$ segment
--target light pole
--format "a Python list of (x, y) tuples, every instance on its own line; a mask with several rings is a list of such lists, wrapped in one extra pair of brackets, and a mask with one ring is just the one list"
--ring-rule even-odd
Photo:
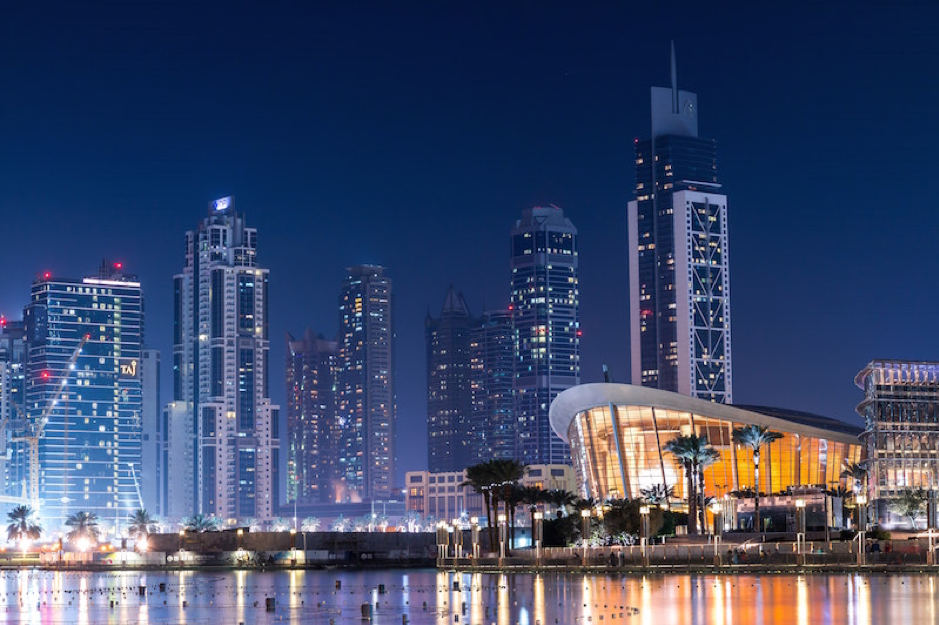
[(856, 497), (856, 501), (858, 512), (858, 564), (861, 565), (865, 564), (866, 552), (865, 553), (866, 543), (867, 511), (867, 496), (859, 493)]
[(723, 520), (722, 505), (720, 501), (715, 499), (710, 505), (710, 509), (712, 513), (713, 521), (713, 531), (714, 561), (715, 565), (720, 565), (720, 559), (719, 546), (722, 538), (723, 526)]
[(294, 528), (290, 530), (291, 542), (291, 565), (295, 566), (297, 562), (296, 545), (296, 538), (297, 530)]
[(507, 519), (507, 515), (503, 513), (498, 515), (499, 528), (500, 532), (500, 567), (504, 565), (504, 561), (506, 553), (507, 529), (506, 523)]
[(581, 511), (582, 523), (583, 562), (583, 566), (587, 567), (588, 561), (588, 551), (589, 529), (591, 512), (588, 508)]
[(795, 501), (796, 511), (797, 533), (797, 548), (798, 564), (804, 564), (804, 554), (806, 537), (805, 534), (806, 529), (805, 516), (805, 510), (806, 504), (805, 500), (800, 498)]
[(541, 554), (543, 538), (543, 512), (538, 511), (534, 513), (535, 526), (532, 529), (532, 539), (533, 539), (536, 551), (536, 566), (541, 566)]
[(648, 566), (648, 551), (649, 525), (650, 506), (644, 505), (640, 507), (641, 528), (640, 541), (641, 554), (643, 562), (643, 566)]
[(471, 524), (471, 534), (472, 556), (475, 561), (479, 556), (479, 530), (478, 517), (475, 516), (470, 518)]
[(462, 554), (462, 530), (459, 523), (459, 519), (457, 518), (452, 520), (454, 544), (454, 567), (456, 567), (458, 563), (458, 559)]

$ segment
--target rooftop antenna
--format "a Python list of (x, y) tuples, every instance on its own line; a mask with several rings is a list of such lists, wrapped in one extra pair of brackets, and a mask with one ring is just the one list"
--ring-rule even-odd
[(612, 383), (612, 377), (610, 373), (608, 365), (605, 364), (601, 366), (603, 371), (604, 381), (606, 383)]
[(676, 58), (674, 40), (671, 40), (671, 76), (672, 98), (672, 102), (673, 114), (678, 114), (678, 99), (677, 76)]

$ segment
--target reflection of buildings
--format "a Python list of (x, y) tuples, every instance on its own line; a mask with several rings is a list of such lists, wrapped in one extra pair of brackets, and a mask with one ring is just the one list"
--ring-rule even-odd
[(548, 415), (549, 404), (559, 393), (578, 384), (580, 380), (579, 346), (580, 342), (577, 229), (558, 207), (537, 207), (525, 210), (512, 231), (511, 248), (511, 303), (513, 311), (516, 358), (514, 384), (517, 428), (516, 459), (526, 464), (553, 463), (566, 463), (570, 461), (569, 448), (551, 430)]
[(633, 382), (721, 403), (732, 403), (731, 356), (730, 294), (727, 218), (727, 199), (718, 183), (715, 140), (698, 137), (697, 94), (678, 90), (673, 49), (671, 88), (651, 88), (652, 138), (636, 142), (636, 199), (628, 204), (630, 315)]
[(721, 455), (721, 460), (705, 470), (706, 495), (720, 497), (733, 491), (752, 488), (754, 483), (752, 452), (732, 443), (733, 428), (751, 424), (765, 425), (784, 436), (762, 450), (760, 464), (760, 492), (773, 494), (796, 488), (827, 488), (838, 485), (845, 461), (858, 462), (862, 457), (862, 448), (858, 440), (859, 428), (831, 419), (805, 413), (758, 407), (732, 407), (656, 389), (626, 384), (584, 384), (561, 393), (551, 406), (551, 423), (558, 435), (570, 442), (581, 493), (595, 498), (640, 496), (640, 489), (662, 483), (673, 485), (676, 498), (686, 497), (682, 468), (673, 456), (660, 450), (671, 438), (694, 433), (704, 436)]
[[(53, 277), (47, 274), (33, 283), (30, 303), (25, 311), (28, 358), (26, 369), (26, 411), (34, 432), (42, 427), (39, 443), (39, 491), (43, 504), (43, 527), (59, 527), (68, 515), (81, 510), (97, 514), (102, 525), (122, 524), (139, 505), (134, 470), (140, 468), (141, 455), (143, 306), (141, 287), (134, 277), (123, 274), (119, 265), (103, 264), (98, 276), (78, 280)], [(72, 367), (70, 361), (83, 339), (87, 339)]]
[(857, 412), (865, 419), (866, 427), (861, 437), (865, 445), (869, 464), (868, 484), (871, 498), (881, 500), (898, 496), (903, 490), (920, 488), (931, 490), (939, 489), (939, 363), (890, 360), (880, 360), (869, 363), (856, 377), (855, 382), (865, 393), (865, 399), (857, 406)]
[[(433, 518), (449, 521), (460, 516), (485, 518), (486, 513), (482, 495), (477, 493), (471, 486), (461, 486), (466, 480), (465, 471), (431, 473), (427, 471), (416, 471), (406, 473), (406, 509), (410, 515), (418, 515), (422, 518)], [(569, 465), (532, 465), (519, 483), (523, 486), (531, 486), (549, 490), (558, 489), (576, 493), (577, 488), (574, 471)], [(526, 525), (527, 513), (516, 518), (520, 525)]]

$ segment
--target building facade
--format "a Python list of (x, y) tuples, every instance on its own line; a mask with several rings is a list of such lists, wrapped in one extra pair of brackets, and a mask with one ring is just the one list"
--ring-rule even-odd
[(135, 473), (141, 466), (143, 323), (143, 306), (140, 282), (122, 272), (120, 264), (103, 264), (98, 276), (81, 279), (64, 279), (45, 274), (32, 284), (31, 299), (24, 313), (28, 351), (26, 370), (26, 391), (27, 437), (33, 438), (38, 449), (38, 481), (41, 519), (46, 530), (62, 526), (69, 515), (78, 511), (96, 513), (103, 528), (122, 528), (133, 510), (140, 508)]
[(337, 502), (390, 498), (394, 486), (395, 466), (395, 427), (396, 415), (394, 377), (394, 330), (392, 281), (385, 273), (385, 267), (373, 265), (349, 267), (341, 289), (339, 307), (340, 312), (338, 398), (339, 425), (341, 433), (339, 443), (339, 473), (342, 487), (337, 494)]
[(939, 490), (939, 363), (892, 360), (876, 360), (869, 363), (855, 378), (856, 385), (864, 391), (864, 400), (857, 406), (857, 412), (865, 420), (865, 430), (861, 437), (866, 449), (867, 457), (869, 497), (873, 500), (884, 500), (896, 497), (906, 490), (921, 488), (928, 491)]
[(155, 515), (165, 515), (166, 479), (163, 449), (165, 436), (162, 410), (160, 404), (160, 353), (156, 350), (144, 350), (141, 365), (142, 387), (142, 396), (141, 423), (142, 427), (141, 446), (141, 465), (135, 468), (135, 477), (138, 481), (140, 500), (140, 506)]
[(526, 464), (564, 464), (570, 461), (568, 446), (551, 429), (548, 416), (549, 405), (559, 393), (578, 384), (580, 380), (580, 341), (577, 230), (561, 209), (556, 207), (536, 207), (524, 211), (511, 233), (511, 309), (513, 314), (515, 353), (514, 381), (516, 432), (516, 459)]
[(186, 233), (186, 256), (183, 271), (174, 277), (174, 409), (167, 412), (172, 419), (185, 419), (182, 424), (171, 424), (168, 429), (188, 432), (191, 451), (182, 452), (178, 447), (170, 445), (170, 466), (182, 468), (192, 459), (192, 473), (176, 474), (190, 492), (180, 499), (193, 502), (186, 516), (198, 512), (224, 519), (271, 518), (276, 510), (278, 487), (276, 470), (279, 460), (278, 407), (272, 404), (269, 391), (268, 272), (257, 263), (258, 238), (256, 229), (247, 227), (244, 216), (236, 212), (230, 196), (210, 203), (209, 212), (197, 229)]
[(21, 321), (15, 321), (0, 317), (0, 476), (3, 480), (3, 494), (12, 497), (24, 496), (26, 463), (22, 443), (14, 439), (18, 434), (22, 434), (26, 427), (25, 384), (26, 356), (26, 333), (25, 324)]
[(339, 443), (341, 435), (337, 411), (338, 360), (339, 354), (338, 343), (316, 335), (308, 328), (299, 340), (287, 333), (286, 391), (287, 445), (287, 503), (312, 504), (332, 502), (336, 500), (339, 475)]
[(515, 358), (512, 312), (507, 310), (485, 312), (476, 322), (471, 334), (470, 347), (471, 386), (473, 410), (470, 431), (473, 447), (469, 466), (493, 459), (510, 460), (515, 458), (518, 427), (515, 417), (515, 400), (513, 391)]
[(462, 294), (456, 291), (451, 285), (445, 297), (439, 317), (435, 318), (428, 314), (425, 320), (425, 334), (427, 373), (427, 389), (428, 467), (431, 472), (460, 471), (471, 465), (476, 454), (476, 438), (473, 431), (473, 373), (470, 350), (477, 320), (472, 317)]
[(760, 491), (769, 495), (800, 489), (822, 490), (840, 485), (852, 488), (853, 482), (841, 476), (845, 462), (860, 462), (864, 457), (860, 427), (812, 414), (764, 407), (733, 407), (662, 390), (627, 384), (584, 384), (561, 393), (551, 406), (551, 421), (556, 433), (571, 445), (580, 494), (600, 499), (640, 497), (641, 489), (663, 484), (673, 487), (676, 499), (687, 498), (682, 465), (663, 448), (672, 438), (694, 434), (705, 437), (720, 454), (720, 460), (704, 470), (705, 495), (720, 498), (733, 492), (754, 487), (753, 452), (733, 443), (733, 429), (752, 424), (766, 426), (784, 436), (764, 447), (760, 459)]
[[(466, 481), (466, 471), (442, 472), (416, 471), (406, 473), (406, 509), (411, 518), (449, 520), (457, 518), (467, 519), (475, 516), (484, 519), (486, 515), (485, 506), (482, 495), (474, 491), (472, 487), (463, 485)], [(534, 465), (528, 467), (527, 472), (519, 482), (520, 486), (540, 488), (544, 490), (562, 490), (576, 493), (577, 487), (574, 469), (569, 465)], [(520, 514), (517, 519), (520, 525), (527, 525), (528, 514)], [(539, 508), (544, 510), (544, 504), (539, 504)]]
[(672, 50), (672, 88), (651, 88), (652, 138), (635, 142), (636, 196), (628, 205), (631, 366), (633, 383), (675, 392), (719, 403), (732, 403), (730, 284), (727, 221), (727, 200), (718, 181), (715, 140), (698, 137), (697, 94), (677, 89), (674, 50)]

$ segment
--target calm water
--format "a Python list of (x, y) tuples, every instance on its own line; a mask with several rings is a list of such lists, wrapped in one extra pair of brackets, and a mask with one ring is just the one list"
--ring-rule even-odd
[[(565, 574), (530, 575), (450, 574), (429, 570), (387, 571), (330, 571), (126, 573), (59, 573), (30, 571), (0, 573), (0, 622), (35, 623), (211, 623), (215, 625), (246, 623), (363, 623), (361, 605), (379, 603), (370, 622), (398, 624), (406, 614), (410, 623), (527, 625), (563, 623), (633, 623), (645, 625), (732, 623), (755, 625), (766, 623), (875, 623), (902, 624), (937, 623), (939, 575), (775, 575), (743, 576), (679, 575), (641, 577)], [(274, 597), (276, 611), (266, 612), (265, 599)], [(147, 597), (138, 596), (139, 585), (147, 586)], [(386, 592), (379, 595), (378, 584), (385, 584)], [(453, 590), (453, 580), (460, 581), (460, 590)], [(159, 592), (159, 583), (167, 584), (165, 592)]]

